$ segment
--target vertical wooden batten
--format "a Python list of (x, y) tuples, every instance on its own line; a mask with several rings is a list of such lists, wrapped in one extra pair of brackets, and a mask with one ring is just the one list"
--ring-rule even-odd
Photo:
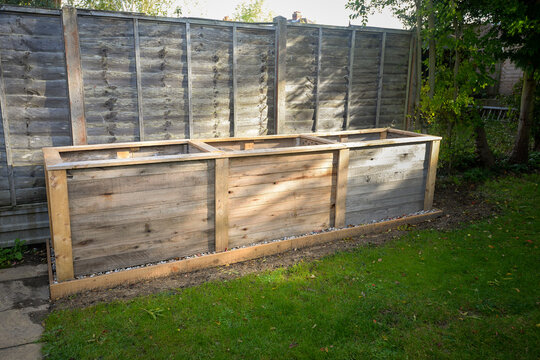
[(318, 49), (317, 58), (316, 79), (316, 83), (315, 88), (316, 86), (315, 101), (315, 114), (313, 127), (313, 131), (317, 132), (319, 127), (319, 105), (320, 83), (321, 64), (322, 50), (322, 27), (318, 27)]
[(141, 78), (140, 59), (140, 45), (139, 34), (138, 19), (134, 18), (133, 21), (134, 41), (135, 53), (135, 63), (136, 73), (137, 93), (138, 114), (139, 136), (139, 141), (144, 141), (145, 136), (144, 129), (143, 102), (142, 104), (143, 99)]
[(411, 78), (412, 58), (413, 46), (414, 42), (414, 38), (411, 34), (409, 49), (408, 66), (407, 75), (406, 92), (404, 108), (403, 129), (408, 131), (407, 126), (407, 116), (409, 112), (409, 98), (411, 83)]
[(215, 251), (220, 252), (225, 251), (228, 247), (228, 233), (229, 229), (228, 210), (228, 189), (229, 167), (229, 158), (219, 158), (215, 160), (215, 237)]
[(344, 128), (344, 130), (348, 130), (350, 123), (350, 116), (351, 100), (353, 80), (354, 53), (355, 46), (356, 40), (356, 31), (354, 28), (351, 32), (350, 40), (349, 57), (348, 72), (347, 85), (347, 89), (346, 110), (345, 108), (346, 114)]
[(279, 16), (274, 18), (274, 23), (276, 23), (275, 52), (275, 97), (274, 101), (275, 103), (274, 107), (275, 117), (275, 133), (279, 134), (283, 133), (284, 124), (286, 119), (286, 61), (287, 39), (287, 19), (281, 16)]
[(234, 137), (238, 135), (237, 127), (238, 121), (238, 112), (237, 77), (238, 76), (237, 69), (237, 29), (236, 25), (233, 25), (232, 32), (232, 75), (233, 79), (232, 83), (233, 103), (233, 127), (232, 125), (233, 132), (232, 136)]
[(380, 120), (380, 114), (382, 94), (383, 83), (384, 67), (385, 58), (386, 36), (386, 32), (383, 32), (382, 35), (381, 46), (380, 59), (378, 75), (377, 99), (376, 108), (375, 128), (379, 128)]
[(70, 113), (72, 137), (73, 145), (82, 145), (87, 144), (86, 123), (85, 116), (83, 80), (80, 51), (79, 36), (77, 21), (77, 10), (73, 7), (67, 6), (62, 8), (62, 17), (67, 79), (69, 103), (70, 105)]
[(349, 149), (341, 149), (336, 152), (337, 160), (335, 165), (336, 177), (335, 203), (335, 207), (334, 228), (341, 228), (345, 227), (347, 186), (348, 178), (349, 156)]
[(10, 202), (11, 206), (17, 206), (16, 196), (14, 176), (13, 169), (13, 160), (11, 148), (10, 130), (9, 125), (7, 107), (7, 100), (5, 90), (2, 61), (2, 55), (0, 50), (0, 115), (2, 119), (1, 125), (3, 128), (4, 144), (6, 156), (6, 162), (8, 179), (8, 183), (10, 194)]
[(424, 202), (424, 210), (431, 210), (433, 207), (433, 202), (435, 186), (436, 176), (440, 144), (440, 140), (434, 140), (429, 143), (428, 148), (428, 165), (426, 183)]
[(192, 139), (194, 134), (193, 127), (193, 116), (192, 93), (192, 77), (191, 54), (191, 38), (190, 23), (186, 22), (185, 26), (186, 46), (186, 57), (187, 79), (187, 90), (188, 112), (188, 138)]
[(52, 171), (46, 171), (47, 181), (49, 189), (47, 194), (48, 198), (50, 223), (55, 225), (51, 229), (51, 235), (55, 256), (57, 280), (62, 281), (74, 279), (73, 260), (70, 221), (66, 170), (54, 170)]

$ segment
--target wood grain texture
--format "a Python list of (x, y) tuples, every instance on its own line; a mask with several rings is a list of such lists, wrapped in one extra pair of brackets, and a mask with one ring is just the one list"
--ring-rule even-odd
[(274, 119), (275, 123), (275, 134), (281, 134), (285, 131), (286, 111), (286, 99), (287, 65), (287, 40), (288, 36), (287, 29), (287, 22), (286, 18), (280, 16), (273, 19), (276, 27), (275, 36), (275, 62), (276, 66), (275, 71), (275, 82), (274, 109), (275, 115)]
[(381, 223), (360, 226), (300, 237), (292, 239), (244, 248), (188, 259), (136, 269), (129, 270), (64, 282), (50, 285), (51, 299), (56, 299), (87, 290), (111, 287), (121, 284), (127, 284), (149, 279), (168, 276), (174, 274), (194, 271), (200, 269), (214, 267), (248, 260), (323, 243), (348, 237), (380, 232), (406, 224), (415, 224), (442, 216), (442, 211), (437, 211), (426, 214), (406, 217)]
[(337, 157), (337, 164), (335, 165), (336, 173), (335, 205), (334, 214), (335, 212), (334, 221), (334, 227), (340, 228), (345, 226), (346, 212), (347, 187), (348, 181), (349, 155), (349, 150), (347, 149), (336, 151)]
[(153, 164), (128, 167), (70, 171), (68, 186), (70, 201), (71, 223), (75, 274), (78, 275), (136, 265), (208, 251), (214, 248), (214, 170), (213, 161), (198, 161), (193, 163)]
[(53, 225), (51, 228), (51, 234), (55, 255), (56, 273), (58, 281), (66, 281), (74, 278), (70, 216), (66, 172), (60, 171), (47, 171), (49, 213), (50, 221)]
[(430, 143), (428, 155), (428, 164), (426, 184), (424, 202), (424, 210), (431, 210), (433, 205), (433, 200), (435, 185), (438, 160), (440, 144), (440, 140), (435, 140)]
[(214, 194), (215, 212), (215, 251), (218, 252), (225, 251), (229, 246), (229, 242), (228, 238), (229, 234), (229, 211), (228, 202), (229, 180), (229, 159), (215, 159), (215, 190)]
[(77, 22), (77, 10), (73, 7), (64, 7), (62, 10), (62, 18), (64, 33), (64, 39), (66, 59), (66, 71), (68, 83), (68, 90), (70, 106), (70, 113), (73, 145), (87, 144), (85, 111), (84, 106), (84, 98), (83, 79), (81, 61), (79, 32)]

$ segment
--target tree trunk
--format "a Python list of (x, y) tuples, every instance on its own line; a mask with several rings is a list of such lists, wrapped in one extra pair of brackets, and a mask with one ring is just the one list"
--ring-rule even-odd
[(483, 167), (493, 167), (495, 163), (495, 159), (487, 141), (487, 137), (483, 121), (475, 125), (475, 136), (476, 152), (479, 159)]
[(435, 88), (435, 81), (436, 59), (436, 45), (434, 32), (435, 30), (435, 16), (433, 8), (433, 0), (428, 0), (428, 12), (429, 10), (428, 18), (429, 40), (429, 75), (428, 73), (429, 81), (429, 97), (433, 99)]
[(533, 112), (535, 90), (536, 88), (536, 82), (534, 79), (534, 71), (524, 71), (523, 86), (521, 98), (519, 123), (517, 135), (515, 143), (509, 159), (510, 163), (517, 163), (522, 164), (527, 163), (528, 159), (529, 146)]

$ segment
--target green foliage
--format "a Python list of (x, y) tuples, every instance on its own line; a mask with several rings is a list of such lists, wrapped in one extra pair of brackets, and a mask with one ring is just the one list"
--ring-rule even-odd
[[(82, 309), (55, 311), (46, 319), (43, 350), (48, 359), (137, 359), (160, 358), (205, 359), (209, 358), (246, 359), (389, 359), (537, 359), (540, 348), (538, 293), (540, 215), (538, 211), (540, 174), (486, 181), (481, 189), (488, 201), (500, 207), (501, 213), (479, 222), (466, 224), (453, 231), (412, 230), (402, 237), (381, 246), (366, 246), (311, 262), (301, 262), (294, 266), (246, 276), (230, 281), (210, 282), (195, 287), (175, 290), (122, 302), (102, 304)], [(153, 316), (141, 309), (160, 309), (163, 316)]]
[(264, 0), (253, 0), (240, 3), (235, 9), (233, 16), (233, 20), (237, 21), (246, 22), (272, 22), (274, 16), (271, 11), (265, 9), (264, 4)]
[(34, 7), (41, 8), (55, 8), (59, 7), (60, 3), (60, 1), (48, 0), (2, 0), (3, 5), (4, 4), (20, 6)]
[(171, 8), (174, 0), (94, 0), (68, 0), (67, 4), (80, 8), (86, 8), (90, 9), (114, 11), (135, 12), (153, 16), (166, 16)]
[(26, 252), (27, 248), (24, 241), (20, 241), (20, 240), (16, 238), (14, 247), (8, 248), (0, 248), (0, 268), (10, 267), (13, 264), (22, 260), (24, 252)]

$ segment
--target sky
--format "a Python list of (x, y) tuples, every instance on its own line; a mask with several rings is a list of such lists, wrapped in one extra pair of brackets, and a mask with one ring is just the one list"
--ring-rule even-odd
[[(276, 16), (281, 15), (290, 20), (294, 11), (300, 11), (302, 16), (314, 21), (319, 24), (347, 26), (349, 23), (349, 18), (350, 10), (345, 9), (346, 0), (265, 0), (264, 6)], [(238, 4), (248, 0), (177, 0), (177, 4), (181, 6), (184, 11), (182, 16), (191, 17), (201, 17), (221, 20), (225, 16), (232, 16), (235, 9)], [(393, 17), (390, 12), (379, 13), (369, 17), (368, 26), (403, 29), (403, 26), (400, 21)], [(350, 23), (360, 25), (360, 20), (354, 20)]]

